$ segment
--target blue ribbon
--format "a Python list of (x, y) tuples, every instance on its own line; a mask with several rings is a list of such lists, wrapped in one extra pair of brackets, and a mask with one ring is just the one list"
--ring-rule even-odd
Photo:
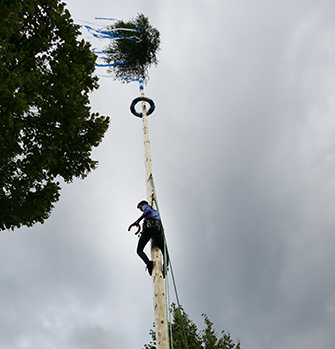
[(101, 64), (95, 63), (95, 66), (98, 67), (110, 67), (120, 65), (122, 65), (128, 62), (115, 62), (113, 63), (105, 64)]

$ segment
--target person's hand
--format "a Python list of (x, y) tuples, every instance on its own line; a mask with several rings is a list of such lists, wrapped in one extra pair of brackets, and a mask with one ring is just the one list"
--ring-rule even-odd
[(139, 223), (135, 222), (133, 223), (128, 227), (128, 231), (130, 231), (133, 226), (139, 226)]
[(137, 235), (139, 233), (140, 229), (140, 224), (137, 222), (132, 223), (128, 228), (128, 231), (130, 231), (133, 226), (137, 226), (138, 228), (137, 232), (134, 234)]

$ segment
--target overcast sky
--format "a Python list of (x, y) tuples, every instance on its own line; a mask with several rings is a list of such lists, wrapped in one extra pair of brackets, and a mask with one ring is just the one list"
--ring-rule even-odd
[[(335, 347), (335, 213), (335, 0), (188, 0), (97, 1), (67, 0), (67, 5), (76, 23), (91, 22), (97, 26), (103, 24), (94, 17), (108, 17), (126, 20), (141, 12), (149, 17), (151, 24), (161, 32), (162, 43), (158, 67), (150, 69), (150, 80), (144, 92), (156, 103), (156, 111), (149, 118), (153, 170), (156, 188), (181, 304), (199, 328), (203, 328), (201, 313), (207, 313), (217, 331), (231, 331), (233, 339), (240, 338), (242, 349), (327, 349)], [(0, 233), (0, 349), (140, 349), (150, 341), (149, 331), (154, 320), (152, 301), (152, 284), (142, 262), (136, 254), (137, 238), (126, 229), (140, 215), (135, 205), (146, 196), (143, 146), (141, 121), (129, 112), (130, 102), (139, 95), (138, 83), (122, 84), (106, 76), (106, 69), (98, 68), (95, 73), (100, 76), (100, 89), (91, 95), (92, 111), (111, 116), (111, 126), (103, 142), (93, 153), (100, 166), (85, 179), (63, 186), (60, 199), (46, 224)], [(93, 39), (91, 34), (83, 29), (83, 37), (102, 49), (108, 42)]]

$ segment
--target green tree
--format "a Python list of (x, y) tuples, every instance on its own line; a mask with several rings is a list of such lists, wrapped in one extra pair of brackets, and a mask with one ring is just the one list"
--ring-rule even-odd
[(59, 198), (60, 187), (59, 178), (63, 178), (65, 182), (71, 182), (75, 177), (84, 178), (98, 163), (91, 159), (91, 152), (101, 141), (109, 125), (109, 118), (90, 111), (88, 94), (98, 88), (97, 79), (93, 74), (96, 57), (91, 51), (88, 43), (78, 39), (79, 27), (75, 26), (65, 5), (57, 0), (1, 0), (0, 7), (0, 186), (0, 230), (11, 229), (22, 225), (31, 226), (37, 222), (43, 223)]
[[(173, 349), (184, 349), (188, 347), (190, 349), (241, 349), (239, 339), (236, 343), (232, 340), (230, 332), (221, 331), (221, 337), (218, 336), (211, 322), (206, 314), (202, 314), (203, 319), (204, 317), (205, 329), (200, 331), (194, 323), (185, 312), (183, 308), (179, 309), (173, 302), (171, 306), (172, 324), (169, 323), (169, 333), (172, 326)], [(156, 344), (155, 332), (153, 328), (149, 332), (152, 339), (150, 343), (145, 345), (143, 349), (157, 349)], [(185, 338), (184, 331), (185, 330), (187, 341), (187, 346)], [(169, 348), (172, 348), (171, 343)]]
[(116, 80), (133, 79), (137, 78), (139, 74), (143, 76), (145, 80), (148, 80), (148, 70), (151, 65), (158, 65), (157, 53), (160, 49), (160, 34), (158, 30), (150, 25), (148, 18), (142, 14), (138, 14), (136, 17), (126, 22), (121, 21), (117, 22), (114, 25), (107, 27), (112, 36), (117, 35), (119, 39), (112, 39), (109, 45), (104, 50), (105, 53), (108, 59), (108, 63), (115, 64), (109, 70)]

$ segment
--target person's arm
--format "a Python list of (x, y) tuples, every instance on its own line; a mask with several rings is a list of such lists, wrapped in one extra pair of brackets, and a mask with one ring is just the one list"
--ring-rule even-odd
[(134, 226), (139, 226), (139, 224), (143, 218), (144, 219), (147, 215), (148, 216), (149, 213), (143, 213), (137, 220), (128, 227), (128, 231), (130, 231), (130, 229)]

